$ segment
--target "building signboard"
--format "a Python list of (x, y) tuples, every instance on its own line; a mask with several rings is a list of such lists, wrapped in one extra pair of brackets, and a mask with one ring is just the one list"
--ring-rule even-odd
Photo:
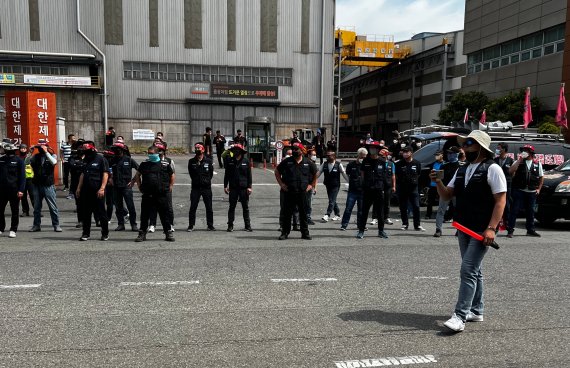
[(210, 84), (210, 96), (213, 97), (238, 98), (255, 99), (278, 99), (278, 86), (254, 85), (244, 85), (222, 84)]
[(91, 77), (84, 77), (62, 76), (56, 76), (34, 75), (24, 75), (24, 84), (41, 85), (47, 85), (70, 86), (91, 86)]
[(0, 84), (15, 84), (15, 75), (13, 74), (4, 74), (0, 73)]

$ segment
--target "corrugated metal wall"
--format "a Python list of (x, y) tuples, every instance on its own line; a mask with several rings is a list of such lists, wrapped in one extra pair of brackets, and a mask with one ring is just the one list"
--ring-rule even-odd
[[(109, 119), (169, 120), (182, 121), (193, 119), (189, 112), (206, 115), (195, 106), (172, 104), (140, 103), (138, 99), (160, 99), (183, 100), (192, 96), (190, 92), (192, 87), (202, 85), (184, 82), (144, 81), (123, 80), (123, 60), (197, 64), (293, 68), (293, 87), (279, 87), (279, 101), (284, 104), (300, 104), (321, 105), (320, 86), (321, 68), (325, 68), (324, 124), (330, 124), (333, 119), (332, 101), (333, 39), (334, 0), (326, 0), (326, 24), (331, 36), (326, 38), (326, 62), (321, 66), (321, 0), (310, 0), (309, 47), (307, 55), (301, 52), (302, 7), (303, 0), (277, 0), (277, 52), (260, 52), (261, 0), (235, 0), (236, 12), (236, 51), (228, 51), (227, 0), (202, 0), (202, 49), (186, 49), (184, 41), (184, 0), (158, 0), (158, 47), (150, 47), (149, 0), (122, 0), (123, 45), (105, 45), (104, 0), (80, 0), (83, 30), (106, 53), (108, 65)], [(1, 49), (96, 54), (76, 32), (75, 2), (70, 0), (39, 1), (40, 42), (30, 42), (29, 1), (3, 1), (0, 23), (2, 27)], [(255, 113), (274, 117), (277, 122), (319, 124), (318, 108), (295, 108), (263, 109), (242, 108), (248, 112), (240, 114), (242, 107), (235, 110), (237, 122)], [(207, 121), (222, 121), (228, 118), (228, 107), (212, 107)]]

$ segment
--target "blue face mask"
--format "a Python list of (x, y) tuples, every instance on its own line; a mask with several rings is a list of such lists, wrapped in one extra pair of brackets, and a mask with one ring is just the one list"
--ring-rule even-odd
[(155, 153), (156, 154), (148, 154), (149, 161), (154, 162), (158, 162), (160, 161), (160, 157), (159, 154)]
[(449, 153), (447, 157), (449, 162), (457, 162), (458, 160), (458, 154), (456, 153)]

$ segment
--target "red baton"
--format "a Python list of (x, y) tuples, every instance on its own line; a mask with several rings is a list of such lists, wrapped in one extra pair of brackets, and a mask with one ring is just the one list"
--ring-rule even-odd
[[(453, 227), (471, 237), (479, 241), (483, 241), (484, 239), (485, 238), (481, 235), (462, 225), (454, 221), (453, 220), (452, 225)], [(499, 246), (494, 240), (490, 246), (496, 249), (499, 249)]]

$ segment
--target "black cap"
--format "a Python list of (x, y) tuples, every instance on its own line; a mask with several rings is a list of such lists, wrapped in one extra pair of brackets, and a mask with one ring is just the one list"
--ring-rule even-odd
[(407, 146), (403, 148), (400, 150), (403, 152), (413, 152), (413, 150), (411, 146)]

